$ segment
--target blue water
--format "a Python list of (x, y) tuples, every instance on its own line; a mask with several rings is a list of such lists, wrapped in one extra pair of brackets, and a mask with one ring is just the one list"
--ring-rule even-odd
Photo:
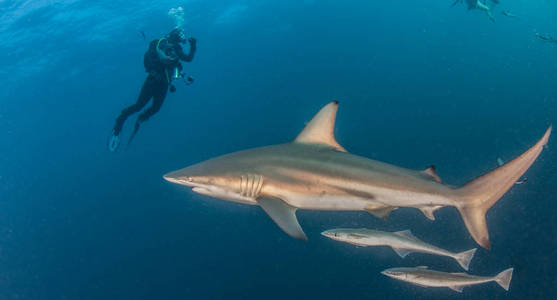
[[(456, 251), (476, 247), (454, 207), (438, 211), (433, 223), (415, 209), (397, 209), (386, 223), (363, 212), (332, 212), (298, 211), (298, 217), (310, 240), (303, 242), (287, 237), (260, 208), (211, 199), (164, 181), (162, 174), (227, 152), (290, 141), (321, 106), (332, 100), (340, 100), (336, 134), (340, 143), (353, 153), (413, 169), (435, 164), (442, 179), (457, 186), (497, 166), (497, 157), (508, 161), (534, 143), (557, 117), (557, 44), (544, 43), (535, 37), (535, 32), (557, 35), (556, 2), (505, 0), (495, 10), (495, 24), (479, 11), (468, 11), (462, 3), (451, 8), (452, 1), (334, 1), (330, 0), (280, 1), (125, 1), (120, 0), (0, 1), (0, 242), (0, 299), (552, 299), (557, 291), (556, 151), (553, 139), (527, 174), (528, 183), (513, 188), (487, 214), (492, 250), (478, 250), (469, 273), (488, 276), (512, 266), (515, 270), (509, 293), (492, 283), (465, 288), (462, 295), (448, 289), (422, 288), (388, 278), (378, 272), (389, 267), (426, 265), (442, 271), (462, 272), (450, 258), (416, 254), (401, 259), (389, 248), (358, 248), (328, 240), (318, 233), (332, 227), (365, 227), (386, 230), (410, 229), (423, 240)], [(180, 4), (185, 10), (187, 33), (199, 39), (195, 60), (184, 67), (197, 81), (191, 86), (177, 85), (177, 92), (168, 96), (161, 111), (144, 125), (131, 146), (118, 153), (108, 153), (105, 142), (118, 113), (134, 102), (145, 77), (142, 60), (147, 45), (139, 32), (144, 31), (148, 40), (164, 36), (174, 25), (167, 10)], [(520, 20), (508, 19), (499, 13), (504, 8), (521, 16)], [(127, 122), (123, 135), (129, 135), (135, 116)]]

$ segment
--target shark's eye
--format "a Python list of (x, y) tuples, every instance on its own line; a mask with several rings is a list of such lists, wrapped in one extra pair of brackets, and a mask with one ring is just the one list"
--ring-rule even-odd
[(338, 233), (334, 233), (334, 236), (337, 237), (338, 237)]
[(186, 180), (189, 182), (193, 182), (193, 177), (188, 177), (190, 176), (186, 177)]

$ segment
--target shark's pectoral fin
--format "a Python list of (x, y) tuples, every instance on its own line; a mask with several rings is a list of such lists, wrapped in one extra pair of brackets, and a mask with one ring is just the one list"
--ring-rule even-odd
[(426, 217), (431, 220), (435, 220), (434, 212), (443, 207), (441, 206), (424, 206), (419, 208)]
[(297, 239), (303, 240), (307, 240), (306, 236), (298, 222), (296, 216), (296, 208), (289, 205), (281, 199), (270, 197), (260, 197), (256, 199), (258, 203), (262, 208), (282, 230), (291, 236)]
[(393, 210), (397, 209), (397, 207), (387, 206), (382, 206), (378, 207), (370, 207), (366, 208), (366, 211), (374, 216), (378, 218), (385, 219), (383, 220), (387, 219), (390, 214)]
[(336, 140), (334, 136), (334, 131), (336, 116), (338, 105), (338, 101), (333, 101), (322, 108), (305, 127), (301, 133), (296, 138), (294, 142), (297, 143), (301, 143), (319, 145), (333, 148), (338, 151), (347, 152)]
[(406, 249), (396, 248), (393, 247), (392, 249), (402, 258), (406, 257), (409, 254), (413, 252)]
[(463, 288), (463, 286), (447, 286), (451, 289), (460, 293), (462, 292)]

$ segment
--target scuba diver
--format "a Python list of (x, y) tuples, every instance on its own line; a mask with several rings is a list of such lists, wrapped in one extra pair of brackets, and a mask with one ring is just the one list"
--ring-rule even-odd
[(543, 35), (539, 33), (536, 33), (536, 37), (541, 40), (548, 42), (550, 42), (557, 43), (557, 39), (554, 38), (548, 35)]
[[(167, 36), (150, 42), (149, 47), (144, 56), (144, 66), (148, 75), (145, 80), (136, 103), (124, 109), (116, 120), (108, 145), (109, 151), (114, 152), (118, 149), (120, 142), (119, 135), (127, 118), (131, 115), (143, 109), (152, 97), (153, 101), (151, 106), (142, 112), (138, 117), (135, 124), (133, 132), (127, 144), (131, 143), (141, 124), (146, 121), (152, 116), (159, 111), (165, 99), (168, 90), (175, 92), (175, 87), (171, 81), (183, 78), (186, 84), (191, 84), (194, 79), (182, 73), (182, 66), (180, 61), (191, 62), (196, 51), (196, 39), (192, 37), (186, 39), (184, 32), (181, 28), (174, 28)], [(189, 42), (190, 48), (189, 54), (185, 55), (180, 44), (187, 42)]]
[[(488, 0), (483, 0), (486, 2), (483, 2), (480, 0), (466, 0), (467, 5), (469, 10), (476, 9), (482, 10), (485, 11), (491, 21), (495, 22), (495, 20), (492, 14), (491, 10), (495, 5), (499, 3), (499, 0), (490, 0), (492, 3), (490, 7), (487, 2)], [(455, 6), (456, 4), (465, 1), (463, 0), (455, 0), (452, 5), (451, 7)]]

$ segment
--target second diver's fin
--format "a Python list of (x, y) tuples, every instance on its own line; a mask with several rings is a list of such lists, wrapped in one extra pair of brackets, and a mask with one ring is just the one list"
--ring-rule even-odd
[(296, 208), (291, 206), (281, 199), (270, 197), (260, 197), (256, 199), (258, 203), (261, 207), (272, 219), (282, 230), (292, 237), (302, 240), (307, 240), (306, 236), (298, 222), (296, 216)]
[(108, 150), (111, 152), (115, 152), (118, 150), (120, 143), (120, 139), (118, 135), (114, 134), (114, 131), (113, 134), (109, 137), (108, 144)]

